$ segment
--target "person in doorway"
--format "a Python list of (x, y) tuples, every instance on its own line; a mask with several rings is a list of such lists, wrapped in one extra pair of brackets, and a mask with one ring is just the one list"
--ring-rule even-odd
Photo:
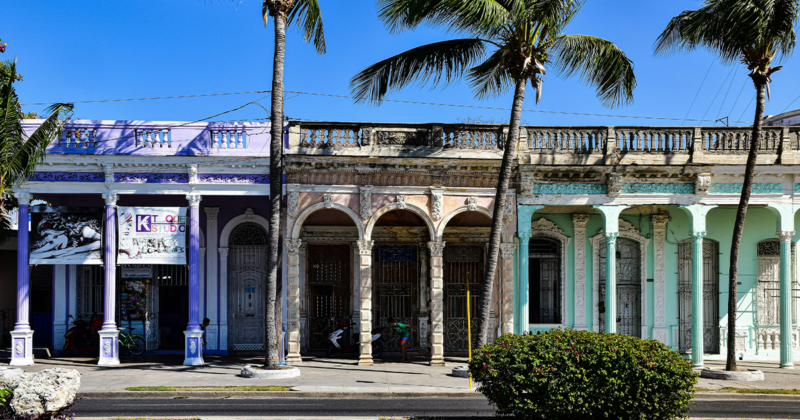
[(389, 326), (393, 331), (399, 335), (400, 341), (401, 353), (402, 351), (400, 362), (403, 362), (407, 360), (410, 361), (410, 358), (407, 353), (406, 348), (406, 344), (408, 343), (410, 336), (410, 329), (417, 329), (417, 327), (412, 326), (405, 324), (396, 322), (393, 318), (389, 318), (387, 322)]
[(201, 323), (201, 328), (203, 331), (203, 349), (206, 349), (207, 345), (206, 337), (205, 330), (206, 332), (206, 327), (210, 325), (210, 319), (208, 318), (204, 318), (202, 324)]

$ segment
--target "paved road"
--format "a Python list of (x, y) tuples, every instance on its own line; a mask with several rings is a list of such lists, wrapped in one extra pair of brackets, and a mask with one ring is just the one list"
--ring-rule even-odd
[[(132, 399), (88, 399), (79, 401), (72, 411), (79, 417), (146, 416), (196, 416), (281, 417), (304, 416), (324, 417), (345, 416), (361, 417), (376, 416), (427, 416), (439, 419), (473, 419), (493, 416), (494, 411), (483, 398), (429, 398), (323, 399), (298, 398), (250, 399), (162, 399), (154, 400)], [(691, 417), (800, 419), (800, 401), (738, 400), (728, 401), (698, 401), (691, 413)]]

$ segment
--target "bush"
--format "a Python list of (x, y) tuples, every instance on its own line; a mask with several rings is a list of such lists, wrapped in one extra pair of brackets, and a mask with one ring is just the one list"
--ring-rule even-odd
[(479, 384), (479, 389), (497, 409), (499, 414), (512, 415), (522, 419), (666, 419), (687, 417), (697, 378), (689, 362), (660, 342), (621, 335), (559, 329), (533, 335), (502, 335), (495, 343), (486, 345), (476, 352), (470, 365), (472, 376)]

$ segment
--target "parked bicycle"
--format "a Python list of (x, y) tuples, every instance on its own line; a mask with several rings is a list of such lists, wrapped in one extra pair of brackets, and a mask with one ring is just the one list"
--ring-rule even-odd
[[(142, 354), (146, 351), (146, 341), (143, 336), (130, 333), (134, 329), (130, 327), (120, 329), (119, 338), (119, 345), (124, 354), (138, 356)], [(126, 330), (130, 332), (126, 333)]]

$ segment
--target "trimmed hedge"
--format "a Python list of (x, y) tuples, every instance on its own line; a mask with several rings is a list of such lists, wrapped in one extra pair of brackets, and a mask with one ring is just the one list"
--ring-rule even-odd
[(479, 384), (479, 389), (498, 410), (498, 414), (515, 416), (521, 419), (666, 419), (687, 417), (697, 378), (689, 362), (660, 342), (622, 335), (555, 329), (550, 331), (531, 335), (502, 335), (495, 343), (486, 345), (475, 353), (469, 367), (473, 377)]

